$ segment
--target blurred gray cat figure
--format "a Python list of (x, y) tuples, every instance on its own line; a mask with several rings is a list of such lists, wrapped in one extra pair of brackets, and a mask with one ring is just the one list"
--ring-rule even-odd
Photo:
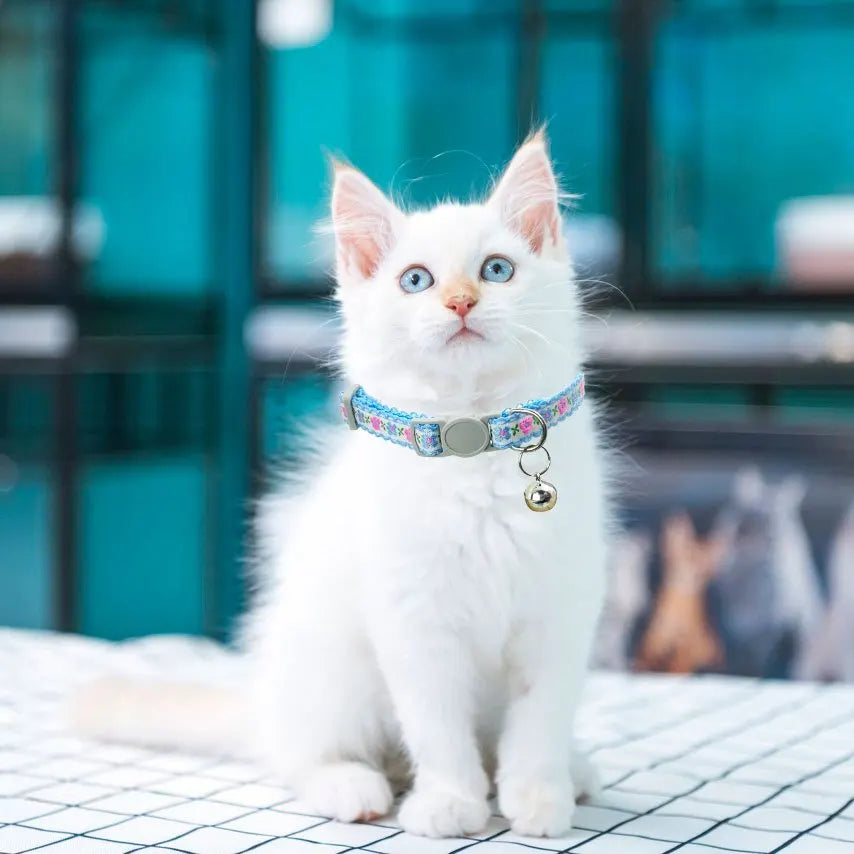
[(641, 529), (621, 533), (616, 539), (611, 551), (607, 592), (592, 655), (592, 665), (597, 668), (617, 670), (626, 670), (631, 663), (630, 648), (632, 632), (638, 619), (648, 605), (650, 598), (648, 575), (649, 564), (652, 552), (652, 539), (648, 532)]
[(854, 503), (852, 503), (844, 517), (834, 538), (828, 563), (829, 603), (824, 619), (808, 645), (795, 673), (797, 678), (814, 680), (854, 682)]
[(819, 581), (800, 511), (806, 488), (801, 477), (791, 476), (776, 485), (767, 484), (758, 469), (748, 468), (737, 473), (730, 501), (721, 511), (715, 524), (717, 535), (727, 538), (728, 544), (719, 571), (709, 590), (726, 651), (726, 670), (731, 673), (754, 676), (785, 676), (799, 671), (805, 651), (822, 618), (823, 607)]

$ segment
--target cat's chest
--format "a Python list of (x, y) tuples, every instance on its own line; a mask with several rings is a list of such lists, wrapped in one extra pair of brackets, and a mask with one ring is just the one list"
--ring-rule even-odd
[[(595, 471), (577, 463), (591, 457), (582, 453), (585, 434), (567, 430), (549, 440), (553, 468), (545, 476), (559, 487), (558, 505), (549, 512), (531, 512), (522, 495), (530, 479), (518, 469), (519, 453), (509, 450), (486, 453), (473, 458), (422, 459), (404, 449), (390, 447), (367, 435), (355, 436), (336, 478), (347, 496), (347, 562), (368, 614), (400, 613), (415, 626), (427, 616), (447, 630), (474, 639), (475, 644), (500, 641), (524, 615), (559, 600), (567, 576), (567, 556), (577, 535), (596, 526), (589, 512), (596, 504)], [(545, 456), (527, 458), (531, 472)]]
[[(562, 508), (540, 513), (528, 509), (523, 492), (532, 479), (519, 470), (519, 454), (511, 450), (496, 451), (471, 458), (422, 459), (395, 447), (379, 447), (363, 442), (353, 455), (354, 484), (360, 484), (360, 498), (351, 502), (361, 519), (359, 528), (374, 551), (395, 560), (402, 553), (450, 563), (488, 564), (494, 573), (502, 566), (536, 558), (560, 539), (566, 519)], [(568, 487), (574, 476), (563, 441), (553, 443), (553, 463), (545, 479)], [(523, 460), (528, 471), (533, 472), (542, 467), (546, 456), (539, 454)]]

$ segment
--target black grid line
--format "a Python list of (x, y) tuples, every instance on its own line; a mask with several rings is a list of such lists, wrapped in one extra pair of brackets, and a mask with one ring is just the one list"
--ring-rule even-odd
[[(694, 788), (674, 796), (667, 801), (644, 813), (640, 814), (641, 816), (650, 815), (661, 810), (661, 809), (679, 798), (686, 797), (699, 790), (709, 782), (720, 781), (726, 780), (727, 776), (738, 768), (751, 764), (757, 760), (772, 755), (783, 746), (792, 741), (799, 740), (815, 732), (825, 729), (828, 724), (822, 723), (817, 727), (792, 739), (790, 742), (784, 742), (775, 746), (768, 751), (756, 753), (743, 763), (738, 763), (730, 767), (723, 773), (717, 777), (710, 777), (700, 780)], [(748, 806), (743, 810), (723, 820), (717, 822), (703, 832), (680, 843), (671, 848), (667, 849), (663, 854), (670, 854), (677, 851), (681, 848), (688, 844), (695, 843), (704, 836), (719, 827), (733, 822), (733, 820), (749, 812), (755, 808), (763, 805), (777, 797), (783, 792), (806, 780), (819, 775), (832, 766), (828, 765), (811, 774), (805, 775), (797, 781), (780, 787), (764, 799)], [(616, 835), (621, 835), (618, 829), (634, 820), (640, 816), (634, 816), (621, 823), (614, 826), (599, 836)], [(695, 748), (708, 744), (720, 739), (721, 735), (720, 733), (712, 739), (697, 744), (692, 747)], [(584, 845), (591, 841), (591, 839), (565, 850), (568, 852), (582, 849)], [(737, 732), (744, 728), (743, 726), (723, 732), (723, 736)], [(834, 764), (838, 764), (854, 756), (854, 753), (845, 755)], [(655, 764), (662, 764), (667, 761), (671, 761), (673, 757), (668, 757), (661, 762), (648, 766), (647, 771), (657, 766)], [(840, 715), (839, 723), (842, 723), (847, 721), (851, 715), (848, 714)], [(792, 711), (790, 707), (780, 712), (780, 715), (788, 714)], [(755, 721), (747, 721), (748, 726), (755, 722), (758, 722), (764, 718), (764, 714)], [(739, 849), (723, 848), (722, 850), (730, 851)], [(655, 837), (648, 837), (644, 836), (641, 838), (656, 839)], [(819, 823), (834, 817), (832, 815)], [(790, 844), (794, 840), (789, 840), (786, 844)], [(846, 807), (844, 805), (840, 810), (840, 812)], [(801, 706), (808, 700), (805, 699)], [(630, 772), (629, 776), (636, 772)], [(656, 840), (665, 842), (668, 840)], [(635, 835), (642, 836), (641, 834), (633, 834)]]

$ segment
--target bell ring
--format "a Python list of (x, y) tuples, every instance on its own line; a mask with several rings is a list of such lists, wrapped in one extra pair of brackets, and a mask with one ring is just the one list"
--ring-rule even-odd
[[(551, 456), (544, 444), (547, 436), (547, 424), (541, 414), (535, 410), (523, 408), (512, 410), (531, 416), (540, 428), (541, 434), (538, 440), (519, 449), (519, 468), (526, 476), (535, 478), (524, 490), (524, 499), (528, 508), (535, 512), (544, 512), (552, 509), (557, 501), (557, 488), (549, 482), (542, 480), (542, 476), (548, 471), (551, 465)], [(531, 472), (526, 469), (524, 463), (525, 454), (533, 453), (541, 449), (546, 457), (544, 466), (537, 471)]]

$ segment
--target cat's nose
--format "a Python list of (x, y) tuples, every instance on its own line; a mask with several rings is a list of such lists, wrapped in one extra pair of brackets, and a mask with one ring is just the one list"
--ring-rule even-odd
[(457, 295), (448, 298), (445, 304), (447, 308), (454, 312), (461, 318), (465, 317), (478, 302), (472, 295)]

